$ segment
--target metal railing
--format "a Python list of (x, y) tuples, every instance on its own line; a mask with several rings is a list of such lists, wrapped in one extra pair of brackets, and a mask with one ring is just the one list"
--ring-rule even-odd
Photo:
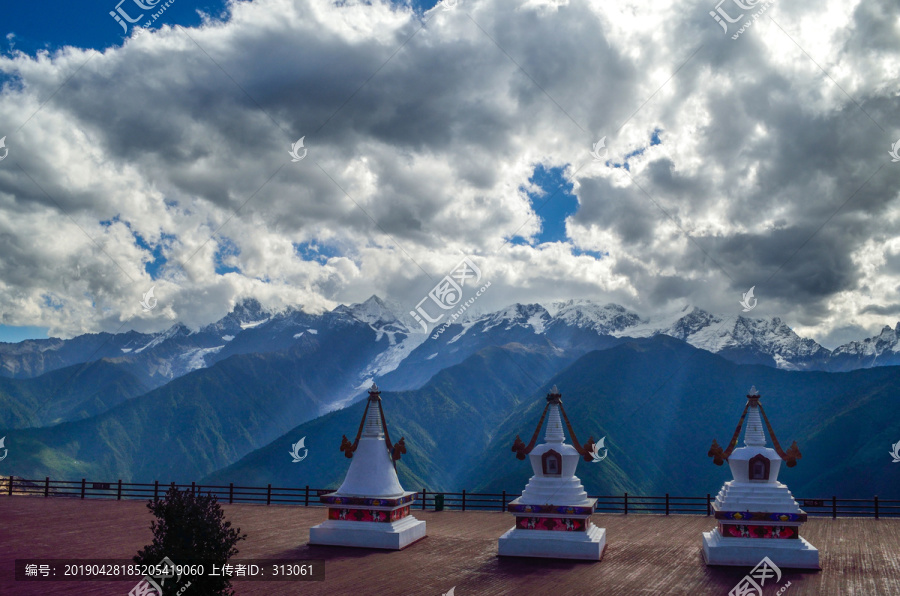
[[(119, 500), (161, 498), (170, 487), (206, 494), (213, 494), (223, 503), (250, 503), (284, 505), (323, 506), (318, 499), (320, 495), (337, 490), (306, 487), (273, 487), (270, 483), (265, 487), (211, 485), (164, 483), (157, 481), (153, 483), (106, 482), (51, 480), (48, 476), (41, 480), (14, 477), (0, 478), (0, 495), (114, 499)], [(698, 497), (678, 496), (641, 496), (625, 493), (621, 495), (591, 495), (597, 499), (595, 513), (638, 514), (679, 514), (712, 515), (712, 495)], [(828, 498), (810, 499), (796, 499), (810, 517), (900, 517), (900, 500), (868, 499), (846, 499), (833, 496)], [(440, 509), (466, 511), (506, 511), (508, 503), (518, 496), (518, 492), (485, 493), (429, 491), (424, 487), (417, 495), (413, 509)]]

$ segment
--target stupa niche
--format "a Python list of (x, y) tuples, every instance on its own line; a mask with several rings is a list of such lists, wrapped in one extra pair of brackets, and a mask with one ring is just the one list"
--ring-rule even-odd
[(426, 536), (426, 523), (410, 516), (410, 507), (417, 493), (403, 490), (396, 473), (395, 462), (406, 452), (404, 438), (395, 444), (391, 444), (381, 404), (380, 392), (377, 386), (373, 383), (356, 438), (352, 444), (344, 435), (340, 449), (352, 461), (344, 481), (338, 490), (321, 496), (319, 500), (328, 505), (328, 521), (310, 528), (310, 544), (350, 546), (399, 550)]
[[(593, 525), (591, 518), (596, 500), (589, 498), (575, 472), (580, 457), (590, 461), (594, 443), (592, 437), (583, 447), (579, 445), (563, 408), (560, 394), (555, 386), (547, 397), (547, 403), (530, 443), (526, 446), (517, 435), (512, 450), (523, 460), (528, 456), (534, 473), (521, 496), (509, 503), (508, 510), (516, 516), (515, 526), (498, 539), (498, 555), (513, 556), (600, 560), (606, 545), (606, 530)], [(543, 444), (534, 446), (545, 418), (547, 423)], [(566, 438), (563, 426), (563, 418), (570, 432), (574, 446), (565, 443)]]
[[(707, 565), (754, 566), (767, 556), (778, 567), (819, 569), (818, 550), (798, 534), (800, 527), (807, 519), (807, 515), (795, 500), (787, 486), (777, 481), (781, 464), (784, 460), (788, 467), (794, 467), (801, 455), (795, 441), (786, 452), (782, 450), (760, 402), (760, 396), (754, 387), (747, 396), (748, 401), (728, 448), (723, 450), (714, 439), (709, 454), (718, 466), (727, 460), (734, 479), (726, 482), (718, 494), (712, 506), (718, 526), (713, 530), (703, 533), (703, 555)], [(744, 447), (735, 448), (745, 417), (747, 422), (744, 434)], [(764, 420), (775, 449), (768, 447), (763, 426)]]

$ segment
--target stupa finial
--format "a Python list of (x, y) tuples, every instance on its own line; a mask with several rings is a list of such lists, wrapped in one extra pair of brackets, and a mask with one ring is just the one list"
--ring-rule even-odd
[(368, 391), (370, 395), (373, 394), (380, 394), (380, 390), (375, 382), (373, 381), (372, 385)]
[(554, 385), (548, 394), (546, 398), (549, 403), (556, 404), (561, 404), (561, 395), (556, 385)]

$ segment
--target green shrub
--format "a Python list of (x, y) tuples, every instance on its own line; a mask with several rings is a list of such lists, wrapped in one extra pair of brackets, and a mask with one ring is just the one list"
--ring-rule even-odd
[(150, 524), (153, 535), (152, 543), (140, 550), (134, 558), (135, 563), (143, 565), (158, 565), (166, 558), (176, 565), (201, 564), (205, 566), (204, 576), (183, 576), (178, 584), (173, 577), (161, 584), (165, 596), (174, 595), (188, 581), (192, 582), (187, 593), (205, 596), (233, 596), (230, 579), (224, 576), (210, 576), (213, 563), (220, 568), (228, 559), (239, 552), (235, 546), (237, 542), (246, 538), (246, 534), (240, 534), (240, 529), (231, 528), (231, 522), (224, 521), (224, 513), (215, 496), (198, 494), (190, 490), (180, 491), (173, 484), (162, 499), (150, 500), (147, 506), (157, 519)]

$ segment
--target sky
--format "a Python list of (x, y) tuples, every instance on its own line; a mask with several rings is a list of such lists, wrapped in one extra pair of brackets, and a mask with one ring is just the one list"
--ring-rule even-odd
[[(76, 4), (13, 3), (3, 8), (0, 63), (0, 253), (0, 340), (133, 330), (155, 332), (180, 322), (195, 328), (219, 319), (244, 298), (253, 297), (269, 308), (299, 307), (315, 313), (377, 294), (410, 310), (466, 256), (492, 285), (479, 300), (480, 309), (575, 298), (618, 303), (647, 317), (688, 303), (722, 315), (743, 315), (740, 299), (752, 286), (758, 302), (752, 317), (780, 317), (798, 333), (830, 347), (870, 335), (900, 320), (900, 160), (890, 155), (900, 135), (900, 4), (891, 0), (826, 0), (820, 3), (691, 0), (681, 3), (593, 0), (446, 0), (442, 3), (300, 0), (233, 2), (127, 0)], [(146, 313), (141, 304), (151, 288), (159, 306)]]

